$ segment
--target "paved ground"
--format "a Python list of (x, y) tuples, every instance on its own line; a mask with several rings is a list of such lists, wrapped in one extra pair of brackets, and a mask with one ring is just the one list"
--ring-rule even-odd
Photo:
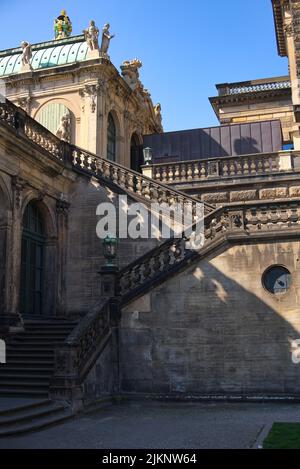
[(40, 432), (14, 438), (0, 439), (0, 449), (8, 448), (19, 449), (27, 448), (44, 449), (48, 448), (83, 449), (129, 449), (148, 448), (170, 449), (183, 448), (188, 449), (215, 448), (248, 448), (252, 446), (261, 432), (274, 421), (300, 421), (300, 404), (220, 404), (144, 403), (140, 402), (116, 405), (107, 407), (92, 414), (82, 416), (58, 426), (50, 428)]

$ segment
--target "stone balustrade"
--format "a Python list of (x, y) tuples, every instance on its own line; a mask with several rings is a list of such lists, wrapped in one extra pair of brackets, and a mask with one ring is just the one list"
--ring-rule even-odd
[(68, 154), (67, 148), (65, 143), (59, 139), (47, 129), (33, 119), (23, 110), (7, 100), (6, 103), (0, 103), (0, 120), (11, 127), (15, 128), (19, 133), (24, 135), (31, 141), (38, 145), (56, 158), (63, 162), (67, 162)]
[[(165, 203), (169, 205), (177, 204), (182, 206), (185, 204), (192, 204), (196, 214), (196, 205), (199, 204), (199, 199), (186, 195), (150, 178), (123, 166), (93, 154), (61, 140), (44, 127), (29, 116), (22, 110), (7, 100), (6, 103), (0, 103), (0, 121), (14, 128), (33, 142), (61, 161), (66, 164), (72, 164), (74, 169), (99, 177), (110, 183), (118, 186), (136, 198), (153, 203)], [(209, 204), (205, 204), (205, 211), (208, 212), (214, 209)]]
[(55, 365), (54, 374), (51, 385), (51, 392), (52, 396), (58, 395), (62, 398), (62, 392), (66, 393), (65, 397), (70, 398), (67, 393), (72, 391), (76, 386), (80, 386), (89, 371), (97, 359), (110, 336), (111, 332), (110, 305), (109, 300), (104, 299), (86, 316), (81, 320), (77, 326), (62, 345), (55, 350)]
[[(116, 163), (92, 154), (89, 152), (74, 146), (72, 152), (73, 158), (72, 162), (74, 167), (91, 174), (96, 177), (101, 178), (120, 187), (137, 198), (150, 203), (165, 203), (169, 205), (177, 205), (184, 206), (184, 204), (192, 205), (196, 214), (196, 207), (200, 202), (198, 199), (171, 188), (146, 176), (124, 167)], [(213, 207), (205, 203), (205, 212), (208, 213), (213, 210)]]
[(200, 160), (160, 164), (143, 167), (143, 173), (153, 178), (156, 182), (160, 182), (164, 184), (175, 184), (206, 181), (216, 179), (235, 178), (274, 174), (283, 171), (294, 171), (298, 165), (293, 164), (298, 156), (295, 152), (283, 151), (281, 152), (266, 154), (254, 154), (236, 157), (232, 157), (216, 159)]
[(300, 230), (300, 198), (292, 202), (286, 202), (246, 203), (242, 205), (237, 204), (221, 207), (206, 215), (204, 221), (204, 238), (203, 247), (197, 251), (190, 248), (188, 238), (168, 240), (122, 270), (118, 280), (118, 291), (125, 305), (137, 296), (143, 294), (152, 286), (160, 283), (163, 279), (194, 258), (205, 254), (209, 249), (213, 249), (219, 242), (223, 242), (230, 236), (250, 238), (252, 236), (287, 230), (288, 234), (293, 229)]

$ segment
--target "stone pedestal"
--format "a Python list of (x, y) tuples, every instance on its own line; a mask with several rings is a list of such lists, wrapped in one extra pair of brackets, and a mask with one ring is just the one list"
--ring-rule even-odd
[(100, 58), (100, 53), (99, 49), (94, 49), (96, 50), (89, 50), (87, 54), (87, 58), (88, 60), (91, 59), (95, 59)]
[(101, 293), (103, 297), (111, 298), (115, 297), (117, 293), (116, 290), (116, 284), (117, 276), (119, 272), (119, 270), (117, 266), (112, 266), (106, 265), (101, 267), (100, 271), (98, 272), (101, 276)]

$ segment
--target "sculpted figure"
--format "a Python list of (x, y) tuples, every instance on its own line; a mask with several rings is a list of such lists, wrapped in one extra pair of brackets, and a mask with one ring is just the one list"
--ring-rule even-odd
[(56, 136), (62, 140), (67, 141), (65, 142), (70, 142), (71, 138), (71, 118), (70, 114), (65, 114), (67, 115), (62, 116), (60, 123), (60, 124), (56, 133)]
[(21, 44), (22, 50), (22, 58), (21, 56), (22, 66), (24, 68), (31, 68), (31, 66), (30, 62), (32, 57), (32, 53), (31, 46), (27, 41), (23, 41)]
[(91, 51), (100, 49), (99, 48), (98, 40), (99, 38), (99, 30), (96, 26), (94, 21), (92, 20), (91, 19), (90, 24), (88, 29), (83, 31), (85, 38), (89, 48)]
[(161, 126), (162, 124), (162, 119), (161, 108), (161, 104), (159, 103), (155, 106), (154, 107), (154, 111), (156, 119), (158, 125)]
[(109, 30), (110, 28), (110, 24), (105, 24), (102, 34), (102, 40), (100, 52), (105, 55), (107, 55), (110, 44), (111, 38), (112, 40), (115, 36), (116, 35), (111, 35)]
[(58, 40), (66, 38), (70, 36), (72, 32), (72, 24), (70, 19), (67, 15), (67, 12), (64, 10), (62, 10), (61, 15), (57, 17), (54, 21), (54, 25), (55, 39)]

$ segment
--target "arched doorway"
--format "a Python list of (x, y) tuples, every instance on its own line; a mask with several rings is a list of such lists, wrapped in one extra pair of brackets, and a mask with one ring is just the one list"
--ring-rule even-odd
[(32, 202), (27, 205), (23, 218), (22, 246), (21, 261), (21, 298), (20, 311), (22, 315), (42, 316), (43, 312), (44, 271), (45, 265), (45, 244), (46, 242), (45, 227), (41, 212), (36, 202)]
[(138, 136), (134, 133), (131, 139), (130, 161), (130, 165), (131, 169), (135, 171), (140, 172), (140, 168), (143, 163), (142, 161), (141, 152)]
[(109, 113), (108, 118), (107, 139), (107, 159), (111, 161), (116, 161), (116, 136), (117, 132), (116, 131), (116, 127), (114, 119), (111, 113)]

